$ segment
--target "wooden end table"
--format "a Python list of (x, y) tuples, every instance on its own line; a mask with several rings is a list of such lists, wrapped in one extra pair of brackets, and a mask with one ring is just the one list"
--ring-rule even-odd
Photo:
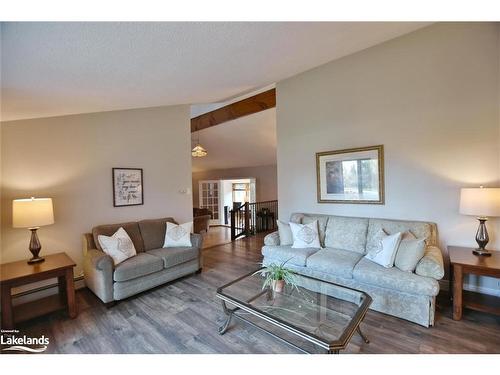
[(452, 291), (453, 305), (453, 320), (461, 320), (463, 307), (465, 307), (479, 311), (500, 315), (500, 298), (493, 296), (471, 292), (463, 291), (463, 276), (465, 273), (500, 278), (500, 251), (491, 251), (492, 255), (487, 257), (475, 255), (472, 252), (473, 248), (449, 246), (448, 250), (450, 261), (450, 294)]
[[(74, 285), (74, 277), (73, 270), (75, 263), (66, 253), (56, 253), (58, 254), (47, 255), (44, 262), (33, 264), (28, 264), (26, 260), (13, 262), (0, 265), (0, 273), (2, 321), (0, 326), (4, 329), (13, 329), (16, 323), (66, 307), (71, 318), (75, 318), (77, 314)], [(59, 295), (43, 298), (45, 299), (24, 304), (13, 308), (12, 303), (11, 288), (47, 279), (58, 278)]]

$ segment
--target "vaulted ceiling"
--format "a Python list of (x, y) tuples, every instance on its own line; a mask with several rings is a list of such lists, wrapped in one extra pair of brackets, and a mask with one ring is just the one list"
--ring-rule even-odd
[(195, 23), (191, 22), (81, 23), (1, 23), (1, 117), (3, 121), (19, 119), (166, 105), (221, 102), (230, 98), (279, 81), (322, 64), (423, 27), (429, 23), (411, 23), (391, 22), (383, 23), (355, 22), (349, 23), (333, 22), (311, 23), (269, 22), (263, 23), (215, 22)]
[(198, 140), (209, 153), (206, 157), (192, 159), (192, 168), (193, 172), (218, 169), (224, 169), (271, 165), (276, 164), (276, 109), (272, 108), (205, 129), (192, 134), (193, 144)]

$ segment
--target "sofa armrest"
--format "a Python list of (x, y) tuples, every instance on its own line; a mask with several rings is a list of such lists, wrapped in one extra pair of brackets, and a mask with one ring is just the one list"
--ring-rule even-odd
[(90, 289), (105, 303), (113, 301), (113, 271), (114, 269), (112, 257), (101, 251), (96, 249), (87, 249), (84, 258), (83, 264), (84, 276), (86, 286)]
[(279, 246), (280, 244), (279, 232), (277, 231), (275, 231), (265, 236), (264, 240), (264, 244), (267, 246)]
[(192, 233), (190, 237), (192, 246), (197, 248), (200, 249), (202, 248), (203, 242), (203, 237), (201, 234), (193, 233)]
[(102, 271), (108, 271), (112, 273), (114, 267), (113, 263), (113, 259), (107, 254), (102, 251), (95, 249), (88, 249), (85, 258), (87, 258), (89, 263), (95, 268)]
[(444, 276), (444, 265), (442, 253), (438, 247), (434, 246), (427, 246), (425, 252), (424, 256), (417, 265), (415, 272), (418, 275), (426, 277), (430, 277), (440, 281)]

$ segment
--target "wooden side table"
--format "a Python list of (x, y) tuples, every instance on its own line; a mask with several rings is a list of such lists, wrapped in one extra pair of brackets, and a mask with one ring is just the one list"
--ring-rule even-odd
[(450, 293), (452, 290), (453, 306), (453, 320), (460, 320), (462, 317), (462, 311), (464, 307), (484, 312), (500, 315), (500, 298), (493, 296), (471, 292), (463, 291), (463, 276), (465, 273), (500, 278), (500, 251), (492, 251), (492, 255), (487, 257), (472, 254), (472, 248), (449, 246), (448, 251), (450, 259)]
[[(74, 285), (74, 278), (73, 269), (75, 265), (74, 261), (64, 252), (45, 256), (45, 262), (33, 264), (28, 264), (26, 260), (13, 262), (0, 265), (1, 304), (2, 312), (2, 318), (1, 327), (4, 329), (13, 329), (15, 324), (21, 321), (65, 307), (67, 307), (69, 316), (74, 319), (77, 315)], [(17, 306), (13, 308), (12, 303), (11, 288), (51, 278), (58, 278), (59, 295), (56, 299), (52, 298), (45, 298), (44, 301), (35, 301), (37, 306), (33, 307), (33, 303)]]

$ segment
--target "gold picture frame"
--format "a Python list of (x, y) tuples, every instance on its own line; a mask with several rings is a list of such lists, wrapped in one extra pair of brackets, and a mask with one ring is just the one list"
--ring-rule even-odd
[(317, 203), (323, 203), (364, 204), (385, 204), (384, 161), (384, 149), (383, 145), (372, 146), (339, 150), (322, 152), (316, 153), (317, 197)]

